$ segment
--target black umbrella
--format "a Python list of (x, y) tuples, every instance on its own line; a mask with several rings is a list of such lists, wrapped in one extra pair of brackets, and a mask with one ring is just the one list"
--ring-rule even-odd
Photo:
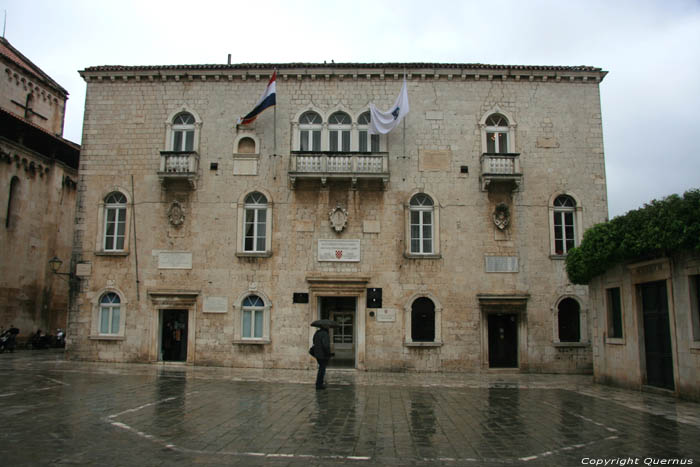
[(311, 326), (316, 327), (340, 327), (340, 324), (335, 321), (328, 319), (319, 319), (319, 320), (312, 321)]

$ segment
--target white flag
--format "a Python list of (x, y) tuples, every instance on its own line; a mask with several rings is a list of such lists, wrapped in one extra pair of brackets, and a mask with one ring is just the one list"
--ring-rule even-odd
[(368, 128), (368, 134), (387, 134), (396, 127), (409, 111), (409, 103), (408, 99), (406, 78), (404, 77), (402, 88), (394, 104), (389, 111), (385, 112), (378, 110), (374, 104), (370, 103), (370, 109), (371, 119)]

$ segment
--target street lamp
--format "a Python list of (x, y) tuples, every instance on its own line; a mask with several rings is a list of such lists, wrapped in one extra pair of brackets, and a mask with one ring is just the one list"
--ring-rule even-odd
[(52, 272), (55, 274), (60, 275), (65, 275), (72, 276), (72, 274), (70, 273), (64, 273), (58, 272), (61, 267), (63, 263), (63, 261), (59, 258), (55, 256), (48, 262)]

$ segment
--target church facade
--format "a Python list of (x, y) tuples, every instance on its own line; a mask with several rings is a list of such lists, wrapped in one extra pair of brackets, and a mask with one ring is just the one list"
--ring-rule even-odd
[[(607, 219), (607, 204), (599, 87), (607, 72), (595, 67), (553, 67), (451, 64), (332, 64), (314, 64), (93, 67), (81, 71), (87, 87), (73, 261), (81, 289), (70, 311), (67, 352), (71, 358), (108, 361), (165, 362), (264, 368), (312, 368), (315, 363), (308, 354), (315, 318), (333, 318), (332, 343), (335, 366), (370, 370), (592, 372), (588, 290), (568, 282), (563, 260), (588, 227)], [(410, 110), (389, 134), (371, 135), (370, 103), (390, 111), (405, 79)], [(276, 103), (250, 124), (236, 125), (239, 118), (252, 110), (276, 70)]]
[[(17, 340), (23, 341), (38, 329), (51, 333), (58, 328), (65, 329), (71, 283), (68, 276), (57, 276), (49, 269), (49, 259), (56, 257), (68, 263), (71, 257), (80, 146), (63, 138), (63, 125), (68, 92), (11, 44), (6, 38), (0, 37), (0, 62), (2, 66), (2, 78), (0, 84), (0, 206), (0, 329), (13, 325), (21, 330)], [(64, 266), (60, 272), (65, 273), (69, 270)]]

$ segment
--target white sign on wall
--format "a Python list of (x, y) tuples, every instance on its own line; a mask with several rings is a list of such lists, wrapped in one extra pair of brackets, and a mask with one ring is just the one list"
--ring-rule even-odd
[(228, 310), (228, 302), (227, 297), (208, 296), (204, 298), (204, 306), (203, 313), (226, 313)]
[(396, 309), (385, 309), (381, 308), (376, 310), (376, 318), (377, 322), (396, 322)]
[(361, 257), (360, 244), (360, 240), (328, 240), (318, 239), (318, 262), (359, 262)]
[(158, 269), (192, 269), (192, 252), (165, 251), (158, 251)]

